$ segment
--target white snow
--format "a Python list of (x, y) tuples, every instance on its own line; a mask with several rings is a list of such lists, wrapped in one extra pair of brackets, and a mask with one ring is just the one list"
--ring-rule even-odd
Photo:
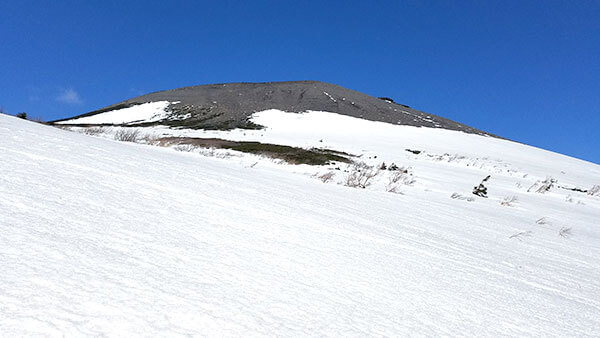
[(138, 122), (150, 122), (160, 120), (165, 118), (169, 115), (166, 109), (170, 104), (178, 102), (159, 101), (153, 102), (145, 103), (126, 108), (112, 110), (107, 112), (85, 117), (58, 122), (58, 124), (120, 124)]
[(329, 99), (336, 103), (337, 103), (337, 100), (332, 96), (328, 93), (327, 92), (323, 92)]
[[(525, 182), (535, 182), (534, 178), (541, 179), (551, 176), (564, 183), (590, 188), (600, 180), (600, 166), (563, 155), (511, 141), (443, 129), (415, 127), (370, 121), (329, 112), (311, 111), (304, 113), (292, 113), (275, 110), (268, 110), (253, 114), (252, 122), (265, 126), (267, 129), (255, 130), (238, 129), (233, 131), (170, 129), (159, 126), (147, 129), (159, 135), (167, 135), (197, 137), (211, 137), (242, 141), (255, 141), (310, 148), (310, 147), (327, 148), (344, 151), (361, 156), (361, 160), (374, 163), (387, 162), (417, 166), (455, 166), (456, 162), (461, 162), (463, 167), (469, 166), (468, 170), (453, 170), (455, 174), (475, 174), (474, 179), (490, 171), (511, 177), (525, 174), (529, 175)], [(426, 153), (420, 156), (413, 156), (405, 149), (420, 150)], [(447, 162), (453, 157), (452, 163), (428, 163), (434, 160)], [(377, 159), (368, 159), (376, 155)], [(483, 170), (475, 171), (475, 167)]]
[[(355, 152), (370, 164), (385, 160), (412, 167), (417, 183), (402, 188), (404, 195), (384, 192), (382, 180), (365, 190), (320, 181), (262, 162), (251, 168), (235, 159), (206, 157), (165, 148), (101, 139), (0, 115), (0, 331), (6, 336), (40, 335), (59, 336), (184, 336), (188, 335), (261, 336), (596, 336), (600, 329), (600, 197), (555, 188), (546, 194), (527, 193), (530, 183), (551, 174), (560, 182), (591, 188), (600, 183), (600, 166), (509, 141), (436, 129), (395, 126), (319, 113), (288, 115), (278, 112), (261, 112), (254, 121), (268, 126), (268, 130), (228, 132), (217, 135), (306, 146), (317, 145)], [(471, 197), (470, 190), (490, 173), (489, 198), (471, 201), (450, 198), (453, 192)], [(513, 207), (500, 205), (507, 195), (519, 196)], [(407, 147), (426, 151), (418, 155), (404, 151)], [(567, 195), (584, 204), (564, 202)], [(336, 170), (336, 181), (346, 174)]]

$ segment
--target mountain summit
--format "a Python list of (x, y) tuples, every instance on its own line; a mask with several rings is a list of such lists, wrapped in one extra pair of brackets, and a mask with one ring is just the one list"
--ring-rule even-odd
[(425, 113), (397, 103), (388, 98), (378, 98), (332, 84), (316, 81), (292, 81), (290, 82), (234, 83), (202, 85), (155, 92), (126, 100), (95, 111), (70, 118), (54, 121), (63, 124), (115, 124), (114, 121), (104, 121), (96, 119), (94, 123), (82, 119), (100, 114), (144, 104), (156, 102), (168, 102), (166, 107), (161, 107), (166, 113), (150, 121), (143, 119), (135, 121), (128, 121), (128, 125), (136, 124), (140, 126), (161, 125), (199, 129), (208, 129), (261, 128), (248, 120), (253, 113), (273, 109), (289, 112), (324, 111), (368, 120), (400, 125), (449, 129), (475, 134), (493, 136), (480, 130), (434, 115)]

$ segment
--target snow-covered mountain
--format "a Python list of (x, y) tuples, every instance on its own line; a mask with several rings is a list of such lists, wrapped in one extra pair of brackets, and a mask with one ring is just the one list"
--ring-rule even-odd
[(431, 114), (432, 129), (328, 110), (303, 109), (301, 113), (279, 107), (255, 111), (239, 110), (239, 121), (225, 128), (199, 128), (197, 106), (172, 96), (126, 104), (45, 126), (0, 114), (0, 305), (0, 331), (8, 336), (35, 335), (181, 336), (186, 335), (265, 336), (598, 336), (600, 324), (600, 166), (464, 128), (449, 128)]
[[(120, 102), (107, 107), (71, 118), (55, 121), (64, 124), (90, 125), (95, 124), (116, 125), (126, 123), (131, 126), (166, 125), (172, 127), (182, 127), (196, 129), (228, 129), (239, 128), (252, 129), (260, 127), (248, 121), (253, 113), (273, 109), (289, 112), (324, 111), (368, 120), (385, 122), (393, 124), (448, 129), (484, 135), (489, 134), (471, 127), (434, 115), (415, 110), (408, 106), (396, 103), (392, 99), (383, 97), (377, 98), (332, 84), (316, 81), (292, 81), (288, 82), (244, 83), (217, 84), (186, 87), (147, 94)], [(141, 110), (158, 113), (145, 118), (134, 113)], [(115, 114), (129, 116), (129, 120), (114, 119)]]

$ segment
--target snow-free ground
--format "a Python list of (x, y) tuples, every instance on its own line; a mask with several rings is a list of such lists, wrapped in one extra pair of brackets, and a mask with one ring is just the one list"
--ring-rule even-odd
[[(288, 116), (280, 112), (256, 114), (267, 130), (195, 133), (222, 137), (303, 146), (318, 146), (347, 151), (374, 165), (381, 161), (409, 167), (415, 183), (399, 186), (400, 194), (384, 191), (390, 171), (381, 172), (367, 190), (343, 186), (347, 168), (291, 166), (249, 156), (223, 158), (202, 156), (197, 153), (93, 137), (0, 115), (0, 332), (5, 336), (40, 335), (174, 336), (178, 335), (285, 336), (597, 336), (600, 328), (600, 197), (555, 187), (544, 195), (527, 191), (532, 184), (551, 175), (563, 186), (589, 188), (600, 183), (600, 166), (509, 141), (443, 130), (388, 125), (354, 119), (343, 121), (344, 128), (331, 128), (343, 118), (320, 113)], [(473, 196), (470, 190), (489, 174), (488, 199)], [(334, 180), (325, 184), (311, 175), (334, 171)], [(318, 128), (308, 120), (334, 119)], [(511, 206), (501, 205), (505, 197), (517, 196)], [(476, 200), (451, 199), (453, 192)], [(421, 150), (417, 155), (404, 149)]]

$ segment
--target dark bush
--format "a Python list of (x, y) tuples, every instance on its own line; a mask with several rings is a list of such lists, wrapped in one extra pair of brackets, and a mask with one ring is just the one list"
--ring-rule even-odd
[(488, 175), (485, 179), (483, 179), (481, 183), (477, 186), (475, 186), (472, 193), (477, 196), (487, 198), (487, 188), (483, 183), (487, 182), (490, 178), (492, 176)]

